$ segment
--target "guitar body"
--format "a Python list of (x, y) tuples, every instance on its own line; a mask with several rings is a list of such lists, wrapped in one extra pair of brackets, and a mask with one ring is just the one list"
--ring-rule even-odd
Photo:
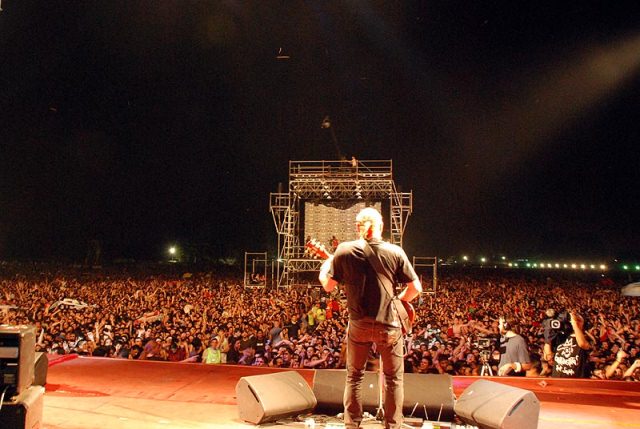
[(406, 335), (411, 332), (411, 330), (415, 321), (416, 315), (415, 309), (411, 303), (407, 301), (400, 300), (407, 314), (407, 318), (409, 329), (405, 329), (404, 324), (403, 325), (402, 329), (403, 333), (403, 335)]

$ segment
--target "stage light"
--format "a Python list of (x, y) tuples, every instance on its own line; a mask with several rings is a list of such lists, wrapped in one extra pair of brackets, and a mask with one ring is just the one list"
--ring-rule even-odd
[(518, 263), (515, 263), (514, 266), (517, 267), (518, 267)]
[(172, 247), (169, 247), (168, 251), (170, 255), (175, 255), (177, 251), (176, 247), (174, 246), (170, 246)]
[(586, 270), (586, 265), (584, 264), (582, 264), (581, 263), (580, 268), (584, 270), (585, 268)]
[(560, 268), (560, 264), (556, 263), (555, 266), (555, 268)]
[(605, 266), (607, 265), (601, 264), (600, 267), (601, 270), (606, 270), (607, 267)]
[(528, 267), (531, 267), (531, 263), (526, 263), (527, 268)]
[(511, 267), (514, 265), (511, 263), (509, 263), (508, 266)]
[(464, 261), (468, 261), (468, 257), (465, 255), (463, 255), (462, 258)]
[(576, 267), (578, 266), (574, 263), (575, 264), (571, 264), (571, 268), (574, 269), (578, 268)]
[(624, 265), (622, 266), (623, 270), (628, 270), (629, 269), (628, 265)]
[(486, 258), (485, 257), (481, 257), (480, 260), (483, 264), (484, 263), (486, 262)]
[(636, 265), (635, 268), (637, 271), (640, 271), (640, 265)]
[(597, 267), (593, 264), (591, 264), (590, 267), (591, 269), (595, 269)]
[(501, 258), (503, 261), (507, 259), (505, 258), (507, 257), (503, 256)]
[(568, 265), (567, 264), (563, 264), (563, 268), (568, 268)]

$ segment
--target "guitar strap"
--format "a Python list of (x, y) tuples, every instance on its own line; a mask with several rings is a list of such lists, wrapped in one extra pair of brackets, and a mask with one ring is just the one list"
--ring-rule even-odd
[(384, 269), (378, 255), (373, 250), (368, 241), (364, 240), (364, 248), (363, 248), (365, 255), (377, 274), (378, 279), (383, 285), (391, 300), (391, 305), (395, 310), (403, 329), (408, 333), (411, 331), (410, 326), (405, 324), (409, 317), (403, 305), (399, 301), (398, 297), (393, 293), (393, 287), (394, 281)]
[(379, 280), (380, 280), (389, 296), (392, 300), (396, 297), (392, 289), (393, 281), (388, 274), (384, 269), (378, 255), (374, 252), (370, 245), (368, 241), (364, 240), (364, 252), (369, 262), (377, 273)]

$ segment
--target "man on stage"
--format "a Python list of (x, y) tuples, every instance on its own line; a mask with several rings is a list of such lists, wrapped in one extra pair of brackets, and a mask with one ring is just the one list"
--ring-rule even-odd
[(344, 395), (344, 421), (347, 428), (359, 428), (363, 416), (362, 397), (362, 383), (369, 350), (374, 342), (381, 356), (386, 388), (384, 402), (384, 428), (398, 429), (402, 426), (403, 382), (403, 347), (402, 332), (397, 313), (391, 304), (391, 298), (365, 253), (368, 246), (379, 259), (385, 274), (400, 284), (406, 284), (405, 288), (398, 296), (401, 300), (410, 301), (419, 295), (422, 289), (420, 282), (404, 251), (398, 246), (382, 241), (383, 220), (381, 215), (375, 208), (367, 207), (356, 216), (356, 225), (359, 240), (340, 243), (334, 256), (326, 260), (320, 269), (319, 279), (325, 291), (331, 292), (339, 282), (345, 285), (349, 315), (349, 323), (347, 331), (347, 377)]

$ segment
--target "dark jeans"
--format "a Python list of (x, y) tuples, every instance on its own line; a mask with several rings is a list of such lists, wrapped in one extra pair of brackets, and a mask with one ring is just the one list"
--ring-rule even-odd
[(385, 378), (384, 411), (384, 417), (385, 428), (400, 428), (402, 424), (402, 406), (404, 398), (403, 381), (403, 343), (401, 329), (378, 323), (371, 319), (349, 320), (347, 350), (347, 377), (344, 395), (344, 423), (347, 428), (354, 428), (359, 427), (363, 414), (362, 399), (362, 382), (367, 361), (372, 343), (376, 343), (376, 348), (382, 358), (382, 365)]

